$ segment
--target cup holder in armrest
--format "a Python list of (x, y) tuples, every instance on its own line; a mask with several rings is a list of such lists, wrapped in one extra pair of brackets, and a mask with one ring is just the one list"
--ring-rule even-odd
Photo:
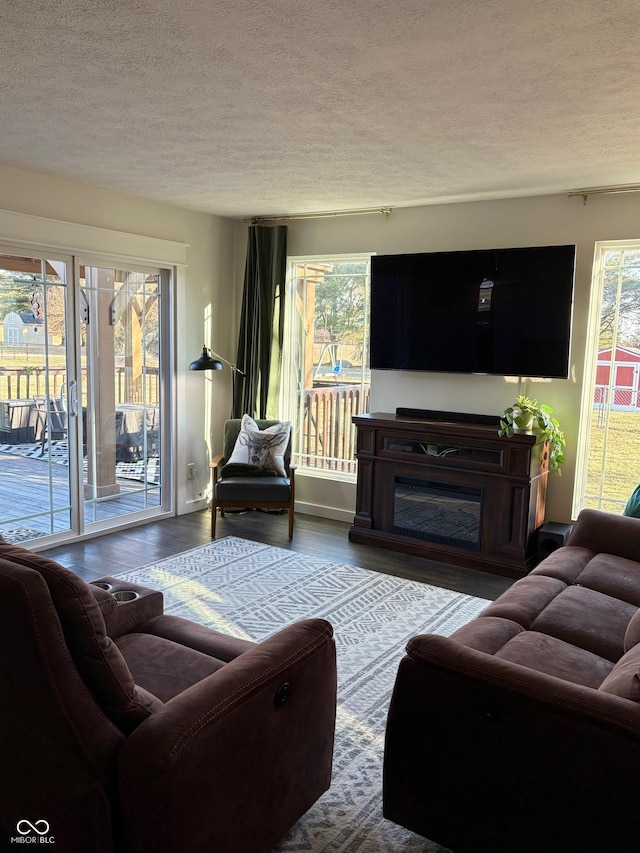
[(140, 596), (138, 592), (131, 590), (118, 590), (112, 594), (118, 603), (123, 603), (130, 602), (139, 598)]
[(116, 639), (128, 633), (137, 631), (144, 623), (163, 614), (163, 592), (114, 576), (104, 575), (92, 582), (94, 593), (103, 612), (106, 630), (109, 637)]

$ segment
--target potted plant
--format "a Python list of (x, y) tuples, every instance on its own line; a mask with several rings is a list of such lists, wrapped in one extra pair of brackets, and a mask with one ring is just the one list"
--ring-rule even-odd
[(561, 473), (560, 466), (566, 462), (563, 452), (566, 443), (564, 434), (560, 427), (557, 419), (552, 416), (552, 409), (544, 404), (538, 404), (537, 400), (523, 396), (519, 396), (514, 404), (506, 409), (500, 417), (500, 427), (498, 431), (498, 435), (509, 438), (517, 432), (525, 432), (534, 434), (538, 436), (538, 443), (548, 442), (549, 448), (549, 469), (553, 471), (560, 477)]

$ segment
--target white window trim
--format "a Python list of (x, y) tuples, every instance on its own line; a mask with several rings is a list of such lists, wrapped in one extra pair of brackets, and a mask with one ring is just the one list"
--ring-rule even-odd
[[(281, 377), (279, 400), (280, 419), (294, 421), (298, 414), (294, 409), (294, 400), (289, 391), (295, 384), (295, 375), (297, 360), (293, 357), (288, 357), (287, 347), (292, 338), (292, 324), (295, 320), (295, 300), (291, 298), (291, 270), (295, 264), (304, 264), (316, 262), (335, 262), (366, 261), (370, 262), (376, 252), (367, 252), (328, 254), (320, 252), (314, 254), (287, 256), (285, 328), (285, 349), (283, 353), (283, 361)], [(333, 471), (304, 466), (299, 466), (299, 475), (306, 477), (351, 483), (357, 483), (357, 472), (351, 473), (339, 471)]]
[(586, 490), (589, 455), (590, 436), (594, 409), (593, 399), (597, 366), (600, 329), (600, 319), (603, 285), (603, 265), (605, 253), (611, 251), (640, 250), (640, 240), (597, 241), (594, 246), (594, 257), (592, 271), (585, 354), (577, 453), (572, 512), (572, 519), (576, 519), (584, 505)]

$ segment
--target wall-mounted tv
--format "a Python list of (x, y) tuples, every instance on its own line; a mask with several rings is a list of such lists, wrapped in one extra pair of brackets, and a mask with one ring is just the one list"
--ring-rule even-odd
[(575, 257), (575, 245), (555, 246), (373, 256), (371, 268), (371, 308), (370, 365), (372, 369), (381, 369), (490, 374), (527, 377), (568, 378)]

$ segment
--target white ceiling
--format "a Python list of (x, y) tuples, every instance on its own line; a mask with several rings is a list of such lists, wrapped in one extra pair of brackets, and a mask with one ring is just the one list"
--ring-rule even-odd
[(440, 201), (544, 194), (596, 186), (634, 184), (640, 181), (640, 2), (634, 0), (264, 0), (2, 0), (0, 7), (0, 162), (198, 210), (234, 217), (414, 205)]

